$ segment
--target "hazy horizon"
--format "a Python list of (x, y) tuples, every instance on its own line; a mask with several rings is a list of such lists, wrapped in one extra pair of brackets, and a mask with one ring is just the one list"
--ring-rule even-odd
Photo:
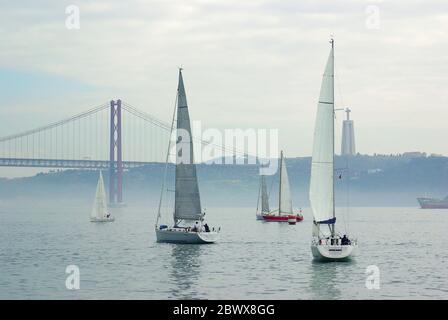
[[(355, 124), (356, 148), (362, 154), (393, 154), (415, 151), (448, 155), (448, 144), (441, 138), (448, 135), (445, 81), (448, 58), (444, 53), (447, 46), (448, 3), (441, 1), (408, 1), (404, 4), (388, 1), (281, 1), (260, 0), (247, 2), (235, 1), (175, 1), (128, 2), (108, 1), (57, 3), (50, 1), (12, 3), (2, 2), (0, 34), (3, 40), (0, 46), (0, 89), (3, 99), (0, 115), (4, 120), (0, 132), (0, 137), (20, 132), (66, 118), (112, 99), (121, 98), (164, 121), (170, 121), (177, 85), (177, 67), (183, 66), (186, 91), (192, 120), (201, 120), (205, 128), (279, 128), (279, 148), (286, 150), (289, 158), (311, 155), (314, 120), (321, 78), (329, 50), (329, 36), (334, 35), (336, 46), (336, 108), (350, 106)], [(66, 7), (73, 4), (79, 8), (80, 29), (68, 29)], [(0, 176), (27, 176), (43, 170), (30, 168), (0, 168)], [(341, 121), (344, 115), (339, 112), (336, 124), (336, 145), (340, 145)]]

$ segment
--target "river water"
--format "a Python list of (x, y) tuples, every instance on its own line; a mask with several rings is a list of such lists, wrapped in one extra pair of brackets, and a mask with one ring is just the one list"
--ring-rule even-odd
[[(156, 244), (154, 235), (155, 209), (130, 206), (113, 210), (117, 220), (112, 223), (89, 223), (89, 206), (62, 207), (18, 205), (12, 208), (0, 208), (0, 299), (9, 299), (364, 299), (448, 299), (448, 210), (423, 210), (415, 208), (362, 207), (338, 210), (338, 226), (344, 232), (346, 228), (359, 240), (359, 248), (354, 261), (343, 263), (314, 263), (310, 255), (311, 217), (309, 209), (304, 209), (304, 221), (292, 226), (285, 224), (256, 221), (254, 208), (207, 208), (208, 224), (222, 227), (220, 242), (210, 245)], [(79, 267), (80, 290), (68, 290), (66, 284), (68, 264)], [(380, 289), (368, 288), (366, 281), (372, 274), (370, 270), (379, 270), (379, 277), (374, 278)]]

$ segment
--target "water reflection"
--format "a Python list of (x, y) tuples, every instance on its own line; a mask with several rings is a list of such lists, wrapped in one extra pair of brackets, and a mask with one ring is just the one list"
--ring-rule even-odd
[(313, 261), (310, 265), (310, 270), (311, 276), (309, 288), (312, 294), (311, 299), (327, 299), (329, 300), (338, 299), (341, 297), (341, 291), (336, 287), (337, 282), (337, 278), (339, 269), (339, 263), (325, 263), (317, 262)]
[(198, 291), (197, 288), (200, 277), (200, 257), (203, 250), (201, 245), (173, 244), (171, 252), (171, 262), (170, 281), (173, 285), (172, 297), (179, 299), (192, 299), (197, 298), (196, 295)]
[(354, 285), (347, 282), (352, 276), (354, 272), (354, 267), (356, 264), (356, 260), (352, 259), (344, 262), (317, 262), (313, 260), (309, 267), (311, 275), (310, 283), (311, 299), (324, 299), (328, 300), (339, 299), (346, 299), (349, 297), (341, 293), (341, 285), (347, 284), (349, 286)]

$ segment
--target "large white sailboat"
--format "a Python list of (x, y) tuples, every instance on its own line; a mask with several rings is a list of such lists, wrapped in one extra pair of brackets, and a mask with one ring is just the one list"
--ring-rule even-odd
[(331, 43), (331, 49), (323, 77), (317, 111), (315, 127), (312, 159), (310, 189), (309, 193), (311, 209), (314, 217), (312, 233), (312, 238), (311, 249), (313, 257), (318, 260), (328, 260), (332, 261), (345, 260), (351, 257), (357, 247), (357, 240), (351, 239), (346, 235), (339, 234), (336, 230), (336, 222), (334, 192), (334, 41), (332, 38)]
[[(157, 242), (180, 243), (198, 244), (216, 242), (219, 236), (220, 229), (210, 228), (204, 218), (205, 213), (202, 212), (196, 169), (194, 162), (193, 151), (193, 142), (188, 108), (182, 74), (182, 70), (180, 68), (177, 97), (177, 126), (175, 178), (174, 221), (173, 225), (160, 224), (162, 199), (164, 194), (167, 166), (171, 145), (169, 142), (166, 161), (165, 174), (159, 204), (157, 219), (155, 227)], [(173, 116), (171, 131), (174, 129), (174, 114)]]
[(281, 151), (279, 162), (280, 166), (279, 171), (280, 171), (279, 178), (279, 206), (278, 210), (270, 211), (262, 214), (263, 220), (271, 222), (287, 222), (290, 224), (294, 224), (299, 221), (303, 221), (303, 216), (299, 213), (295, 213), (293, 209), (292, 202), (289, 179), (284, 156), (283, 155), (283, 151)]
[(101, 171), (100, 171), (93, 207), (91, 211), (90, 220), (92, 222), (111, 222), (115, 220), (110, 214), (107, 210), (107, 201), (102, 173)]

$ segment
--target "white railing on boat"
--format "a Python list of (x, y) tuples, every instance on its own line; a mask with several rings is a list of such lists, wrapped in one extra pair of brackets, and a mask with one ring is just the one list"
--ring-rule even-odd
[[(342, 238), (335, 238), (331, 239), (321, 238), (313, 238), (312, 241), (312, 245), (317, 245), (334, 246), (342, 246)], [(347, 244), (343, 244), (346, 245), (357, 245), (357, 239), (348, 239), (351, 241)], [(332, 242), (331, 240), (333, 240), (333, 244)]]

